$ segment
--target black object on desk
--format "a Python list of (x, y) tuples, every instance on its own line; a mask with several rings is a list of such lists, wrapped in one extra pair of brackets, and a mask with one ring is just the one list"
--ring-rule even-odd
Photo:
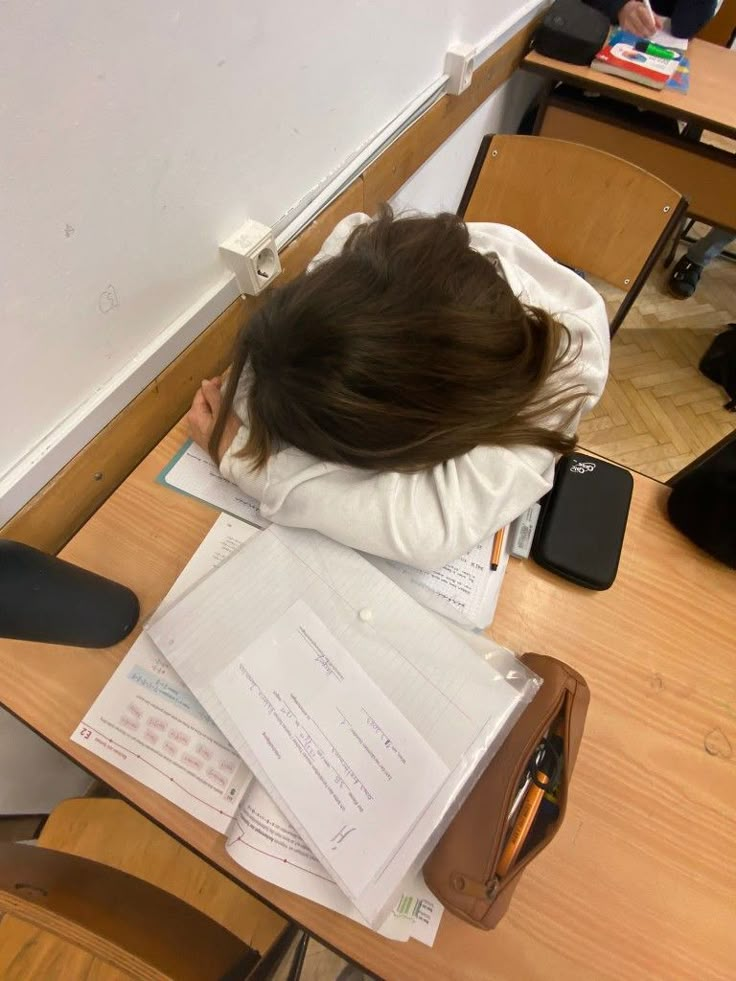
[(609, 18), (599, 11), (588, 6), (580, 0), (555, 0), (545, 15), (533, 38), (533, 45), (538, 54), (573, 64), (586, 65), (590, 63), (606, 41), (610, 26)]
[(544, 500), (532, 547), (532, 556), (538, 564), (579, 585), (596, 590), (605, 590), (613, 584), (618, 568), (633, 487), (633, 479), (628, 470), (581, 453), (574, 453), (562, 457), (558, 464), (553, 488)]
[(124, 586), (21, 543), (0, 539), (0, 637), (37, 642), (96, 648), (112, 646), (129, 634), (137, 622), (139, 614), (139, 602), (134, 593)]
[(668, 516), (675, 527), (699, 547), (736, 571), (736, 431), (734, 431), (670, 479), (668, 483), (673, 489), (667, 504)]

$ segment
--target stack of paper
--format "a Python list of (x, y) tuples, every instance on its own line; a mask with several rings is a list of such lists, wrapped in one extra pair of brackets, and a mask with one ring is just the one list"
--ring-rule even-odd
[(535, 689), (531, 684), (519, 690), (490, 666), (477, 658), (467, 645), (358, 554), (315, 533), (272, 526), (255, 537), (148, 626), (149, 635), (322, 864), (369, 924), (379, 924), (398, 898), (407, 873), (420, 864)]
[[(118, 768), (212, 828), (228, 835), (226, 849), (235, 861), (258, 876), (368, 925), (261, 787), (146, 634), (141, 634), (73, 733), (72, 740)], [(376, 930), (388, 938), (404, 941), (412, 937), (431, 946), (442, 916), (442, 907), (417, 874), (406, 877), (396, 907)], [(227, 515), (221, 515), (159, 608), (164, 610), (256, 533), (256, 529)], [(494, 648), (493, 642), (486, 641), (485, 648)]]
[[(225, 848), (234, 860), (255, 874), (271, 882), (330, 908), (364, 925), (368, 924), (319, 862), (303, 840), (276, 807), (263, 788), (253, 780), (235, 816)], [(391, 939), (404, 941), (413, 938), (432, 946), (442, 914), (442, 906), (427, 888), (419, 873), (408, 875), (402, 884), (401, 894), (392, 912), (376, 930)]]

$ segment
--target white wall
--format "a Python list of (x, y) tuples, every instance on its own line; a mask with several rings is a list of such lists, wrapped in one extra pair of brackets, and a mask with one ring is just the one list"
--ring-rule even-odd
[(516, 132), (522, 116), (540, 89), (540, 80), (527, 72), (516, 72), (506, 83), (492, 94), (442, 145), (400, 189), (390, 203), (396, 212), (413, 210), (428, 213), (436, 213), (442, 211), (456, 212), (458, 207), (483, 136), (490, 133), (502, 132), (511, 133)]
[(0, 427), (0, 523), (6, 519), (188, 343), (236, 294), (217, 292), (225, 280), (216, 245), (250, 216), (271, 225), (441, 75), (445, 49), (454, 39), (475, 43), (505, 29), (545, 0), (448, 0), (391, 2), (387, 0), (283, 0), (257, 5), (235, 0), (149, 2), (9, 0), (0, 7), (0, 127), (4, 136), (0, 163), (0, 330), (4, 367), (0, 411), (6, 423)]

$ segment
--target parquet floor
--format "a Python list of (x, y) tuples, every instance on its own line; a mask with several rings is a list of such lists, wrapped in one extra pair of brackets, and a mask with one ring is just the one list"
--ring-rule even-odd
[[(579, 434), (581, 446), (620, 464), (664, 481), (736, 428), (736, 415), (722, 408), (727, 399), (724, 390), (701, 375), (697, 364), (714, 336), (730, 322), (736, 321), (736, 264), (720, 258), (707, 266), (694, 297), (684, 301), (673, 298), (666, 288), (667, 272), (656, 268), (613, 342), (609, 381), (599, 405), (581, 423)], [(597, 282), (611, 312), (618, 306), (619, 291)]]

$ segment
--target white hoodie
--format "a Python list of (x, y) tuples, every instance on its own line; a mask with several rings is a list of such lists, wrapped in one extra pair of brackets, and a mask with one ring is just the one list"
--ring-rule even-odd
[[(273, 455), (262, 470), (252, 474), (249, 461), (235, 455), (248, 439), (244, 424), (220, 463), (222, 474), (260, 502), (263, 516), (280, 525), (313, 529), (356, 549), (425, 569), (439, 568), (510, 522), (551, 488), (556, 456), (549, 450), (528, 446), (509, 448), (478, 446), (466, 454), (417, 473), (373, 472), (323, 461), (292, 447)], [(581, 415), (590, 410), (600, 398), (607, 377), (610, 347), (608, 322), (602, 297), (576, 273), (558, 264), (522, 233), (504, 225), (489, 223), (468, 223), (471, 246), (481, 254), (496, 254), (510, 287), (521, 301), (544, 309), (566, 325), (572, 336), (572, 349), (580, 352), (570, 369), (555, 374), (550, 382), (556, 388), (579, 383), (589, 394), (569, 428), (574, 431)], [(358, 213), (343, 220), (330, 235), (314, 262), (339, 254), (352, 229), (372, 219)], [(233, 407), (241, 420), (248, 420), (242, 385)]]

